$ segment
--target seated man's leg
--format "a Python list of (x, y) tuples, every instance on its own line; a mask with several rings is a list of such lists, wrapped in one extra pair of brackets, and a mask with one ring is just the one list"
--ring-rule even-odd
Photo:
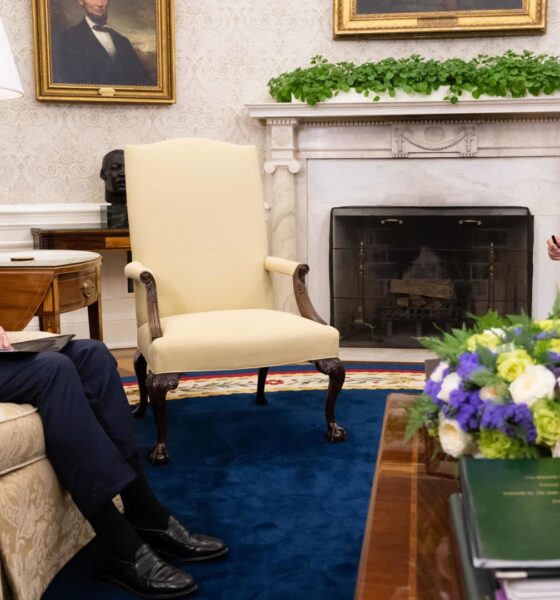
[(134, 421), (125, 395), (115, 359), (103, 343), (92, 340), (78, 340), (68, 344), (63, 350), (66, 356), (72, 360), (79, 375), (86, 396), (93, 410), (106, 432), (120, 450), (127, 463), (138, 476), (120, 492), (127, 517), (142, 537), (159, 551), (180, 560), (205, 560), (218, 557), (227, 553), (227, 547), (221, 540), (203, 535), (187, 532), (154, 495), (143, 471), (134, 440), (135, 436)]
[(5, 402), (30, 403), (37, 406), (43, 423), (47, 455), (63, 485), (70, 493), (83, 514), (89, 519), (98, 509), (135, 479), (135, 474), (101, 425), (93, 412), (85, 395), (77, 372), (69, 358), (55, 351), (29, 355), (1, 355), (0, 360), (0, 400)]
[(73, 363), (79, 375), (82, 387), (92, 409), (101, 425), (126, 460), (137, 453), (137, 435), (133, 417), (122, 384), (117, 368), (117, 363), (107, 347), (101, 342), (94, 340), (76, 340), (69, 343), (62, 351)]
[(134, 483), (138, 478), (100, 424), (85, 395), (77, 370), (69, 357), (55, 351), (31, 355), (7, 354), (0, 356), (0, 402), (32, 403), (37, 406), (43, 422), (47, 455), (62, 484), (71, 494), (78, 507), (92, 525), (97, 535), (96, 569), (98, 576), (145, 596), (155, 598), (182, 597), (195, 591), (197, 587), (192, 577), (161, 561), (112, 503), (112, 498)]

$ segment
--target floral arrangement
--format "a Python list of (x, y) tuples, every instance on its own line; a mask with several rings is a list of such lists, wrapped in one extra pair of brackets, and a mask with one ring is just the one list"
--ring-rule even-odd
[(494, 312), (476, 319), (473, 327), (456, 329), (439, 337), (421, 338), (420, 342), (440, 358), (439, 364), (426, 381), (424, 391), (415, 401), (410, 410), (406, 434), (409, 438), (424, 426), (429, 435), (437, 438), (444, 452), (451, 456), (471, 455), (489, 458), (533, 458), (541, 456), (560, 456), (560, 311), (555, 310), (553, 316), (545, 320), (532, 320), (528, 315), (501, 317)]

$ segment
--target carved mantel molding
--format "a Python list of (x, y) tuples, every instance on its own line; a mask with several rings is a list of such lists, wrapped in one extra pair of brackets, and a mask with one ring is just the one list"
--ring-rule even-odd
[(277, 169), (281, 167), (287, 168), (290, 173), (296, 175), (300, 169), (300, 165), (296, 157), (296, 130), (299, 124), (299, 120), (294, 118), (271, 118), (266, 120), (268, 144), (267, 145), (267, 159), (264, 165), (265, 172), (269, 174), (274, 174)]
[(392, 157), (405, 157), (426, 153), (432, 154), (437, 153), (457, 155), (461, 157), (472, 157), (477, 155), (477, 128), (476, 124), (453, 126), (441, 123), (426, 125), (395, 125), (392, 129)]

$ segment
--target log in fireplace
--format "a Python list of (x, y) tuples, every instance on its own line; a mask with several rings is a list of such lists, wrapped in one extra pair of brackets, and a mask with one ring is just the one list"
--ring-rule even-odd
[(492, 309), (501, 314), (531, 312), (532, 278), (533, 217), (525, 207), (385, 207), (341, 207), (332, 209), (330, 231), (330, 275), (331, 323), (341, 332), (341, 345), (369, 347), (418, 347), (417, 337), (447, 330), (469, 321), (469, 315), (481, 315)]

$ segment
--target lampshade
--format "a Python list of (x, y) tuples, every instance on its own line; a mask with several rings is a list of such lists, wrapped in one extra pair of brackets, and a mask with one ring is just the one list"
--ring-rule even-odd
[(15, 98), (19, 97), (23, 95), (23, 90), (14, 60), (2, 22), (0, 18), (0, 100)]

